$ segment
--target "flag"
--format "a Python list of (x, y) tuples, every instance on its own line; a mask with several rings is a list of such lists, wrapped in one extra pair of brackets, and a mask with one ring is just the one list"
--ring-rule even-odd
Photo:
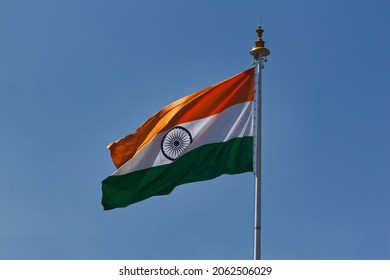
[(226, 80), (184, 97), (172, 103), (155, 114), (142, 125), (133, 133), (108, 145), (114, 165), (118, 168), (116, 172), (102, 181), (102, 203), (105, 210), (121, 207), (125, 207), (153, 196), (170, 194), (176, 186), (187, 183), (212, 179), (224, 174), (236, 174), (253, 171), (253, 115), (254, 83), (254, 67)]

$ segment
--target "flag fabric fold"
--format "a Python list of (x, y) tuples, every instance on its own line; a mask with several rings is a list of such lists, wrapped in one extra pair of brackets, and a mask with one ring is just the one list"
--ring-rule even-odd
[(156, 113), (133, 133), (108, 145), (114, 165), (118, 168), (116, 172), (101, 182), (103, 195), (102, 203), (105, 210), (121, 207), (125, 207), (153, 196), (169, 194), (176, 186), (187, 183), (212, 179), (224, 174), (236, 174), (253, 171), (253, 110), (254, 88), (254, 67), (226, 80), (177, 100)]

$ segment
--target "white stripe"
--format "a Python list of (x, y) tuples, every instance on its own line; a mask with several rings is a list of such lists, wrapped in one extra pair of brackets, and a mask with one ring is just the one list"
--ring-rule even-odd
[[(188, 148), (183, 154), (207, 144), (224, 142), (234, 138), (249, 136), (253, 136), (253, 120), (252, 116), (253, 108), (253, 101), (249, 101), (231, 106), (220, 113), (212, 116), (180, 124), (179, 126), (186, 128), (192, 136), (193, 141)], [(156, 166), (168, 164), (173, 161), (165, 157), (161, 150), (161, 141), (168, 131), (165, 131), (158, 134), (131, 159), (118, 169), (113, 175), (121, 175), (140, 170)]]

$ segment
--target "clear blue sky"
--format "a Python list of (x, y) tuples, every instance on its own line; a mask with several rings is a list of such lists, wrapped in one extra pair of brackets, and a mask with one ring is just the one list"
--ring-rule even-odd
[(264, 259), (390, 259), (390, 60), (389, 1), (308, 1), (216, 1), (203, 0), (191, 1), (172, 0), (166, 1), (51, 1), (3, 0), (0, 4), (0, 191), (0, 259), (251, 259), (253, 254), (253, 214), (254, 178), (250, 173), (180, 186), (170, 195), (152, 198), (126, 208), (104, 211), (101, 205), (101, 181), (115, 170), (105, 145), (132, 132), (157, 110), (183, 96), (225, 79), (251, 67), (252, 59), (249, 52), (256, 38), (255, 30), (261, 17), (266, 45), (272, 51), (263, 74), (263, 210), (262, 251)]

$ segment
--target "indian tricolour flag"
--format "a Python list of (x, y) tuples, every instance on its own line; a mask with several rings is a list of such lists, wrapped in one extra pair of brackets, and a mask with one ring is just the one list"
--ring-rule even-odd
[(155, 114), (142, 125), (133, 133), (108, 145), (117, 171), (102, 182), (103, 197), (102, 202), (105, 210), (127, 206), (153, 196), (169, 194), (176, 186), (191, 182), (213, 179), (223, 174), (236, 174), (253, 171), (253, 126), (254, 68), (250, 68), (242, 73), (207, 88), (184, 97), (172, 103)]

